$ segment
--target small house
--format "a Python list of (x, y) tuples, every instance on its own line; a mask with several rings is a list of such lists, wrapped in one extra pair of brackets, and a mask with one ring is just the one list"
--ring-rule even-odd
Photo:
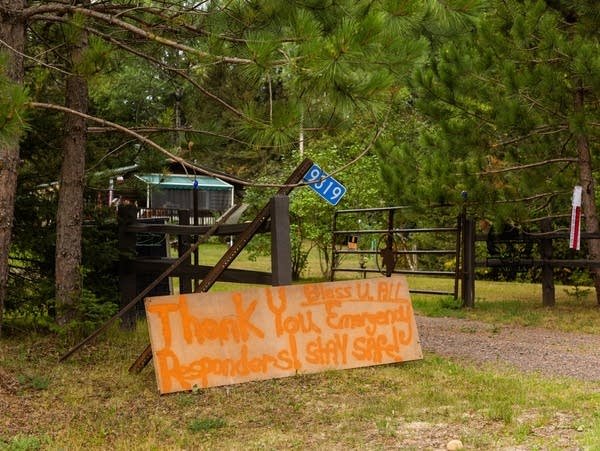
[(146, 209), (191, 210), (214, 212), (224, 212), (234, 204), (234, 186), (218, 178), (200, 175), (174, 174), (151, 174), (139, 175), (134, 176), (146, 185)]

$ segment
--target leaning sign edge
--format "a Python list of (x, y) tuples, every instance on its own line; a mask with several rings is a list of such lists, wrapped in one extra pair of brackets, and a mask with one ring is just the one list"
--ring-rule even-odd
[(155, 371), (159, 392), (166, 393), (290, 376), (297, 374), (379, 365), (421, 359), (422, 352), (405, 276), (249, 289), (241, 291), (177, 295), (146, 298), (145, 302)]

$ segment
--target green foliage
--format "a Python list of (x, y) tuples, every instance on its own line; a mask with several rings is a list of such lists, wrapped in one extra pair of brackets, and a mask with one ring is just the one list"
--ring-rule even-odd
[(461, 301), (452, 297), (446, 297), (441, 299), (440, 300), (440, 306), (443, 310), (444, 309), (456, 310), (461, 308)]
[(36, 191), (19, 195), (15, 227), (16, 233), (10, 263), (9, 289), (6, 305), (7, 326), (34, 328), (45, 330), (52, 330), (70, 335), (80, 336), (91, 331), (116, 312), (119, 300), (118, 281), (118, 255), (116, 219), (112, 210), (91, 210), (83, 232), (83, 278), (84, 292), (80, 303), (77, 307), (77, 321), (64, 331), (54, 324), (55, 309), (54, 300), (54, 224), (52, 198), (41, 197)]
[(84, 268), (83, 281), (84, 285), (101, 303), (118, 304), (119, 300), (118, 269), (119, 256), (115, 213), (113, 209), (100, 210), (95, 208), (90, 214), (88, 221), (84, 227), (82, 245), (83, 249), (82, 262)]
[(589, 294), (592, 290), (588, 287), (593, 283), (591, 277), (588, 271), (577, 269), (571, 273), (569, 280), (572, 286), (568, 288), (565, 288), (565, 292), (577, 302), (581, 302), (586, 299)]
[(87, 336), (95, 330), (118, 311), (118, 303), (112, 302), (100, 299), (92, 292), (84, 287), (81, 297), (75, 305), (75, 309), (76, 317), (66, 325), (61, 327), (52, 322), (49, 326), (51, 330), (57, 333), (69, 343), (75, 342)]
[(47, 437), (39, 437), (35, 435), (18, 435), (7, 441), (5, 441), (0, 438), (0, 449), (4, 450), (4, 449), (12, 451), (34, 451), (38, 450), (43, 449), (49, 440)]
[(218, 429), (225, 427), (227, 423), (224, 419), (216, 417), (207, 417), (205, 418), (198, 418), (191, 421), (188, 425), (188, 430), (193, 433), (206, 432), (213, 430)]
[(172, 105), (174, 92), (176, 85), (173, 81), (163, 78), (161, 72), (156, 72), (148, 62), (117, 53), (121, 58), (118, 64), (111, 64), (90, 81), (90, 99), (98, 116), (110, 117), (113, 121), (123, 125), (135, 126), (156, 124), (159, 117), (168, 105)]
[(17, 379), (22, 388), (28, 389), (39, 390), (47, 390), (50, 384), (50, 379), (46, 376), (34, 375), (26, 374), (22, 374), (17, 377)]
[(463, 318), (465, 317), (465, 313), (464, 309), (461, 309), (461, 301), (453, 298), (454, 297), (445, 297), (433, 299), (422, 299), (417, 296), (413, 298), (413, 304), (416, 311), (427, 316), (436, 317), (454, 317)]
[(13, 240), (9, 262), (9, 275), (6, 308), (6, 312), (13, 316), (32, 321), (36, 318), (45, 318), (49, 315), (54, 294), (53, 273), (54, 275), (55, 234), (54, 230), (56, 201), (55, 190), (50, 186), (36, 188), (34, 184), (39, 180), (33, 172), (34, 161), (30, 161), (17, 193), (13, 231)]
[[(393, 187), (399, 198), (408, 203), (417, 198), (430, 203), (460, 203), (460, 193), (467, 190), (473, 214), (489, 218), (496, 223), (520, 223), (526, 219), (564, 214), (568, 210), (572, 186), (578, 183), (578, 169), (574, 163), (578, 157), (574, 133), (586, 133), (589, 140), (596, 140), (597, 130), (591, 126), (600, 112), (595, 101), (597, 77), (591, 72), (597, 63), (598, 35), (583, 14), (598, 14), (598, 4), (586, 2), (570, 7), (552, 5), (548, 2), (489, 1), (487, 13), (480, 16), (472, 33), (442, 44), (427, 66), (417, 73), (413, 83), (417, 109), (409, 114), (422, 114), (421, 135), (404, 137), (400, 131), (397, 138), (382, 147), (382, 155), (394, 162), (397, 169), (388, 171)], [(574, 111), (574, 95), (581, 86), (586, 86), (586, 105), (582, 112)]]
[(319, 139), (326, 130), (330, 135), (346, 131), (368, 115), (381, 120), (399, 86), (404, 85), (415, 66), (424, 62), (428, 42), (419, 37), (411, 23), (421, 19), (420, 2), (408, 2), (413, 6), (400, 15), (392, 3), (346, 1), (323, 4), (318, 2), (277, 4), (271, 0), (261, 0), (250, 3), (233, 2), (224, 8), (216, 2), (208, 7), (209, 13), (201, 19), (203, 29), (212, 31), (212, 36), (236, 36), (236, 42), (221, 42), (214, 38), (207, 43), (207, 50), (224, 55), (248, 59), (248, 64), (206, 67), (202, 71), (203, 86), (233, 107), (224, 109), (192, 89), (184, 90), (185, 107), (196, 114), (187, 114), (187, 121), (197, 133), (186, 135), (195, 143), (192, 157), (209, 166), (216, 166), (243, 176), (255, 178), (264, 173), (269, 164), (287, 159), (296, 147), (301, 133), (308, 139)]
[(27, 129), (26, 115), (27, 103), (29, 99), (27, 91), (24, 87), (9, 80), (6, 74), (7, 68), (7, 61), (6, 54), (2, 52), (0, 55), (0, 144), (4, 145), (13, 146), (17, 144)]
[[(187, 3), (141, 2), (148, 7), (122, 10), (127, 2), (89, 2), (72, 17), (66, 4), (62, 21), (31, 21), (26, 54), (43, 55), (44, 63), (27, 69), (25, 84), (35, 101), (64, 104), (64, 77), (70, 72), (85, 76), (89, 88), (90, 114), (136, 129), (182, 158), (255, 180), (268, 176), (278, 181), (300, 160), (295, 153), (300, 139), (309, 149), (306, 153), (330, 172), (359, 155), (377, 130), (394, 120), (393, 131), (385, 137), (389, 155), (383, 152), (387, 172), (397, 161), (413, 172), (406, 179), (406, 192), (416, 192), (412, 183), (427, 155), (419, 155), (420, 148), (411, 148), (415, 158), (409, 162), (396, 153), (399, 127), (413, 138), (422, 128), (412, 110), (406, 121), (398, 105), (414, 101), (406, 98), (405, 88), (414, 70), (427, 63), (429, 49), (440, 47), (448, 35), (470, 33), (473, 15), (484, 2), (474, 0), (380, 1), (359, 0), (288, 2), (258, 0), (252, 1), (206, 2), (191, 9)], [(51, 189), (40, 195), (41, 184), (48, 189), (59, 177), (62, 140), (62, 114), (31, 112), (29, 133), (23, 139), (13, 258), (19, 262), (12, 273), (8, 309), (28, 315), (51, 316), (56, 198)], [(97, 222), (93, 231), (85, 230), (83, 259), (84, 293), (79, 330), (106, 314), (116, 300), (115, 249), (109, 230)], [(326, 273), (331, 265), (331, 208), (307, 189), (298, 189), (292, 196), (294, 276), (298, 278), (306, 264), (307, 253), (314, 242), (322, 256)], [(89, 127), (87, 160), (89, 173), (139, 163), (146, 169), (163, 164), (164, 157), (111, 130)], [(379, 156), (371, 156), (335, 175), (349, 188), (340, 208), (397, 204), (402, 197), (385, 198), (384, 190), (390, 183), (379, 180)], [(21, 137), (26, 91), (0, 81), (0, 138), (16, 140)], [(427, 166), (425, 174), (442, 202), (452, 201), (452, 151), (441, 153), (443, 164)], [(79, 44), (84, 34), (89, 42), (75, 68), (65, 66), (64, 49)], [(594, 48), (588, 47), (575, 64), (581, 73), (592, 73), (596, 66), (590, 61)], [(450, 63), (437, 65), (437, 74), (450, 81), (456, 74)], [(514, 117), (524, 116), (526, 110), (508, 102), (505, 109)], [(85, 12), (84, 7), (113, 17), (112, 22)], [(86, 182), (95, 189), (106, 189), (90, 175)], [(259, 206), (269, 193), (258, 193), (252, 203)], [(465, 124), (448, 122), (448, 130), (458, 131)], [(580, 130), (585, 124), (574, 118), (569, 125)], [(462, 55), (447, 49), (449, 61)], [(444, 175), (443, 183), (433, 182), (437, 173)], [(133, 27), (141, 27), (146, 34), (132, 33)], [(130, 22), (125, 28), (118, 25), (122, 19)], [(473, 161), (462, 162), (461, 171)], [(164, 43), (177, 42), (176, 49)], [(443, 142), (441, 131), (435, 138)]]
[[(304, 155), (310, 158), (327, 172), (331, 174), (347, 188), (347, 192), (338, 205), (334, 207), (318, 196), (314, 191), (307, 187), (296, 188), (290, 195), (290, 216), (292, 239), (294, 278), (298, 278), (306, 265), (306, 259), (312, 245), (316, 247), (320, 256), (321, 268), (324, 275), (329, 273), (331, 262), (332, 233), (331, 228), (335, 208), (361, 208), (385, 205), (386, 201), (383, 191), (383, 182), (380, 177), (379, 168), (379, 160), (377, 156), (367, 154), (341, 172), (332, 174), (346, 162), (353, 161), (361, 152), (360, 142), (365, 142), (360, 129), (343, 136), (328, 138), (314, 142)], [(254, 207), (249, 210), (248, 215), (252, 214), (267, 201), (269, 193), (265, 193), (264, 190), (249, 189), (244, 199)], [(254, 239), (249, 247), (255, 252), (260, 253), (269, 253), (267, 240)], [(301, 160), (297, 157), (283, 164), (281, 174), (276, 174), (280, 181), (286, 172), (290, 173)]]

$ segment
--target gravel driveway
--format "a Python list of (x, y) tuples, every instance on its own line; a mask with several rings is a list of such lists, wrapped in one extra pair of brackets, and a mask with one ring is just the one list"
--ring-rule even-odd
[(549, 376), (570, 377), (588, 381), (600, 381), (600, 335), (569, 333), (539, 328), (497, 325), (476, 321), (451, 318), (438, 318), (415, 316), (423, 351), (430, 352), (447, 357), (454, 357), (476, 362), (506, 363), (527, 372), (537, 372)]

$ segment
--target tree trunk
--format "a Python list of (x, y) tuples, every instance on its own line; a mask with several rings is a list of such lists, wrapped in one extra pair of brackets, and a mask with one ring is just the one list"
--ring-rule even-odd
[[(583, 132), (577, 132), (576, 141), (580, 174), (580, 183), (582, 187), (582, 209), (585, 219), (586, 231), (590, 233), (598, 233), (600, 229), (595, 201), (595, 184), (594, 180), (592, 162), (587, 135)], [(590, 260), (600, 260), (600, 240), (593, 239), (588, 242), (588, 252)], [(575, 98), (574, 107), (576, 112), (583, 112), (585, 96), (584, 89), (582, 88), (575, 93)], [(600, 305), (600, 268), (593, 268), (591, 271), (593, 277), (596, 293), (597, 301)]]
[[(12, 229), (17, 182), (17, 174), (19, 159), (19, 136), (4, 136), (0, 140), (0, 337), (2, 334), (3, 316), (5, 301), (7, 293), (8, 271), (8, 259), (11, 241)], [(25, 0), (0, 0), (3, 11), (11, 11), (13, 14), (3, 14), (0, 18), (0, 38), (6, 44), (7, 62), (7, 74), (9, 79), (19, 85), (23, 85), (24, 75), (23, 55), (25, 46), (25, 24), (20, 18), (20, 12), (25, 8)]]
[[(87, 138), (86, 119), (66, 112), (64, 120), (64, 138), (63, 142), (64, 158), (61, 169), (59, 198), (57, 214), (57, 230), (55, 263), (56, 277), (55, 284), (58, 312), (57, 321), (61, 326), (76, 318), (78, 304), (81, 298), (82, 284), (81, 262), (82, 258), (82, 230), (84, 189), (85, 155)], [(66, 83), (66, 107), (84, 113), (88, 111), (88, 88), (86, 79), (77, 73), (87, 46), (87, 37), (82, 30), (78, 43), (72, 47), (71, 54), (73, 64), (72, 75), (68, 76)]]

